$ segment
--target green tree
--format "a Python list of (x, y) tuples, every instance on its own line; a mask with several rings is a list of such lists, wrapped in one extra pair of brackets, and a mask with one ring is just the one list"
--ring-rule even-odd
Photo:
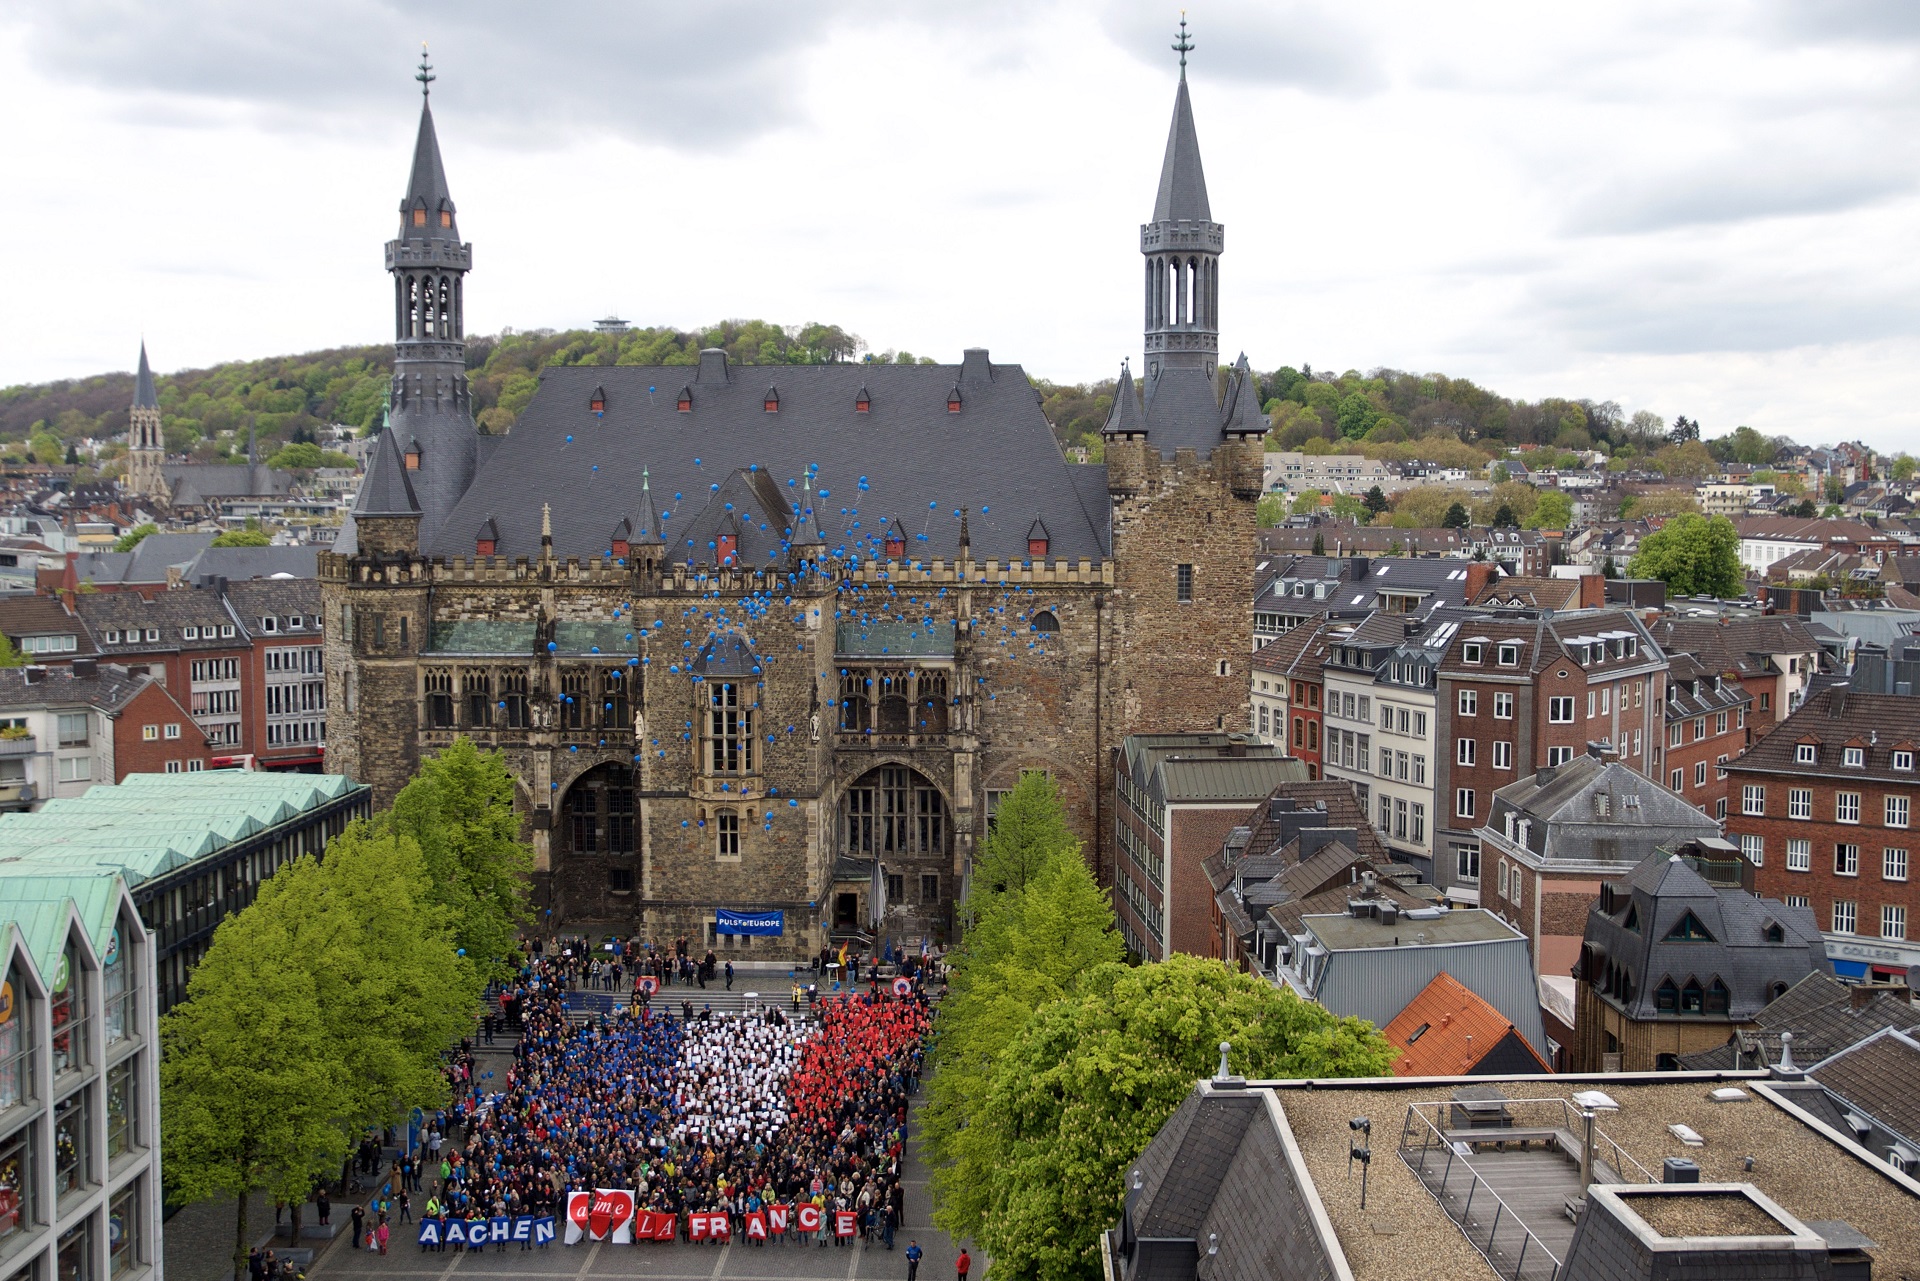
[(160, 531), (155, 523), (148, 522), (136, 526), (121, 536), (115, 543), (113, 548), (114, 552), (130, 552), (147, 537)]
[(1641, 542), (1628, 570), (1634, 578), (1658, 578), (1667, 583), (1670, 594), (1677, 596), (1705, 595), (1720, 598), (1735, 596), (1742, 590), (1743, 576), (1738, 553), (1739, 536), (1730, 520), (1723, 516), (1706, 517), (1692, 512), (1675, 516)]
[(1325, 556), (1325, 543), (1323, 533), (1316, 529), (1311, 547), (1311, 554), (1315, 556)]
[(1286, 497), (1281, 494), (1264, 494), (1258, 500), (1256, 506), (1256, 515), (1258, 527), (1269, 528), (1278, 526), (1286, 516)]
[(1070, 852), (1078, 858), (1080, 845), (1069, 829), (1055, 782), (1044, 770), (1024, 771), (1014, 789), (1002, 798), (994, 814), (988, 834), (980, 844), (963, 913), (970, 919), (977, 918), (987, 897), (1024, 890), (1029, 881), (1057, 857)]
[(356, 821), (327, 846), (324, 862), (310, 856), (294, 861), (264, 885), (251, 911), (283, 920), (293, 944), (286, 963), (305, 966), (312, 975), (327, 1030), (349, 1081), (350, 1102), (343, 1120), (352, 1125), (384, 1125), (406, 1107), (438, 1107), (447, 1090), (439, 1057), (473, 1027), (482, 985), (475, 967), (455, 950), (447, 911), (432, 901), (432, 887), (420, 847), (411, 838)]
[(1455, 501), (1448, 506), (1441, 522), (1441, 527), (1449, 529), (1463, 529), (1469, 527), (1470, 519), (1467, 509), (1462, 503)]
[(1903, 452), (1895, 456), (1889, 467), (1889, 473), (1892, 479), (1904, 483), (1912, 480), (1920, 466), (1920, 461), (1912, 455)]
[(1380, 411), (1364, 393), (1354, 391), (1341, 398), (1336, 411), (1336, 421), (1341, 435), (1349, 439), (1365, 436), (1381, 418)]
[(1613, 557), (1610, 553), (1604, 560), (1601, 569), (1601, 574), (1604, 579), (1612, 580), (1618, 578), (1617, 567)]
[(1389, 510), (1390, 505), (1381, 487), (1376, 484), (1367, 491), (1362, 499), (1366, 512), (1370, 517), (1379, 515)]
[(316, 1177), (337, 1169), (347, 1145), (339, 1120), (351, 1109), (348, 1081), (310, 968), (288, 960), (299, 955), (283, 917), (249, 909), (219, 925), (208, 951), (191, 973), (187, 999), (161, 1019), (161, 1139), (166, 1173), (175, 1194), (189, 1201), (229, 1195), (236, 1201), (234, 1281), (245, 1279), (249, 1241), (247, 1201), (256, 1190), (299, 1205)]
[(1542, 493), (1528, 524), (1530, 528), (1564, 529), (1573, 521), (1573, 508), (1571, 500), (1566, 494), (1558, 490), (1549, 490)]
[(500, 751), (484, 752), (463, 735), (445, 749), (423, 761), (418, 773), (397, 795), (384, 823), (419, 844), (432, 889), (429, 897), (452, 914), (450, 929), (454, 941), (472, 960), (484, 980), (511, 976), (517, 962), (517, 935), (528, 919), (527, 885), (533, 869), (532, 848), (519, 839), (519, 819), (513, 809), (514, 780)]
[(1496, 528), (1517, 528), (1518, 522), (1511, 507), (1503, 502), (1494, 512), (1488, 524)]
[(1497, 462), (1489, 470), (1489, 480), (1495, 485), (1501, 485), (1511, 482), (1511, 472), (1505, 463)]
[(1109, 964), (1082, 975), (1074, 995), (1041, 1007), (1010, 1040), (999, 1059), (985, 1108), (976, 1116), (969, 1140), (984, 1192), (974, 1204), (946, 1203), (937, 1208), (934, 1220), (956, 1236), (972, 1236), (1008, 1275), (1042, 1281), (1089, 1281), (1100, 1274), (1095, 1243), (1122, 1210), (1125, 1169), (1191, 1090), (1195, 1081), (1214, 1073), (1220, 1041), (1232, 1043), (1232, 1067), (1252, 1077), (1369, 1076), (1388, 1072), (1396, 1052), (1370, 1024), (1331, 1012), (1217, 962), (1177, 954), (1164, 962), (1133, 969)]
[(255, 529), (226, 530), (213, 539), (210, 545), (214, 547), (259, 547), (271, 545), (271, 537), (263, 531)]

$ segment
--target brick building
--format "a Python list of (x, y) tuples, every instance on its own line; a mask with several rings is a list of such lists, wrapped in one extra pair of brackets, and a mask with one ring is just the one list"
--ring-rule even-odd
[(349, 522), (322, 561), (331, 762), (390, 799), (426, 756), (463, 733), (505, 752), (535, 857), (537, 903), (553, 920), (715, 938), (716, 909), (783, 911), (783, 937), (754, 944), (804, 955), (828, 936), (945, 934), (993, 798), (1033, 767), (1049, 771), (1104, 883), (1112, 883), (1113, 753), (1131, 733), (1237, 729), (1246, 723), (1255, 515), (1267, 421), (1245, 360), (1221, 378), (1218, 319), (1224, 228), (1211, 217), (1187, 83), (1180, 81), (1151, 219), (1139, 229), (1147, 277), (1142, 378), (1123, 372), (1105, 433), (1104, 464), (1072, 465), (1062, 456), (1024, 370), (973, 348), (958, 365), (740, 366), (711, 349), (692, 367), (549, 368), (510, 436), (483, 436), (474, 426), (464, 350), (464, 284), (469, 268), (430, 110), (423, 111), (398, 234), (387, 246), (396, 330), (393, 409)]
[(1818, 931), (1808, 910), (1730, 887), (1716, 887), (1677, 856), (1648, 858), (1623, 877), (1607, 880), (1588, 908), (1577, 967), (1576, 1045), (1571, 1070), (1640, 1072), (1678, 1068), (1680, 1056), (1726, 1044), (1736, 1030), (1754, 1027), (1758, 1012), (1812, 972), (1828, 968)]
[(99, 783), (115, 784), (134, 772), (172, 773), (204, 770), (211, 759), (206, 739), (162, 683), (143, 673), (87, 657), (65, 666), (0, 669), (0, 775), (0, 810), (29, 810), (55, 798), (80, 796)]
[(1920, 947), (1914, 941), (1920, 906), (1912, 860), (1914, 799), (1920, 792), (1916, 763), (1920, 734), (1911, 697), (1854, 693), (1838, 684), (1813, 694), (1769, 735), (1728, 765), (1728, 787), (1734, 802), (1727, 823), (1728, 840), (1736, 841), (1751, 864), (1757, 891), (1809, 909), (1825, 935), (1835, 969), (1844, 979), (1904, 979), (1909, 966), (1920, 964)]
[(1271, 795), (1282, 781), (1305, 781), (1304, 765), (1283, 759), (1273, 745), (1247, 742), (1244, 736), (1216, 734), (1132, 735), (1121, 744), (1116, 772), (1115, 843), (1118, 852), (1114, 896), (1121, 931), (1130, 950), (1153, 961), (1177, 952), (1200, 956), (1217, 955), (1214, 892), (1202, 863), (1217, 852), (1234, 827), (1244, 822), (1251, 805)]
[(1321, 772), (1323, 669), (1329, 645), (1328, 638), (1337, 625), (1322, 620), (1295, 629), (1255, 653), (1251, 665), (1253, 669), (1251, 697), (1254, 731), (1280, 747), (1283, 755), (1306, 762), (1308, 779), (1319, 779)]
[(1634, 613), (1622, 610), (1581, 610), (1512, 618), (1494, 614), (1461, 624), (1439, 664), (1437, 704), (1445, 716), (1435, 773), (1438, 853), (1433, 865), (1433, 879), (1456, 904), (1484, 903), (1483, 858), (1478, 832), (1493, 811), (1493, 794), (1541, 768), (1563, 765), (1584, 754), (1590, 741), (1608, 743), (1613, 758), (1651, 778), (1657, 776), (1663, 751), (1666, 656)]
[(1748, 724), (1756, 741), (1799, 705), (1819, 669), (1821, 646), (1806, 621), (1789, 613), (1751, 617), (1689, 618), (1662, 617), (1649, 625), (1654, 638), (1667, 653), (1691, 653), (1710, 674), (1736, 684), (1749, 695)]
[(30, 663), (59, 664), (81, 657), (96, 656), (98, 652), (82, 623), (55, 598), (36, 594), (18, 593), (0, 597), (0, 631), (18, 654)]
[(1665, 712), (1667, 738), (1664, 765), (1666, 787), (1712, 817), (1725, 820), (1729, 809), (1726, 765), (1750, 744), (1749, 711), (1754, 698), (1738, 682), (1707, 668), (1696, 655), (1684, 651), (1670, 653)]
[(317, 580), (261, 580), (226, 583), (224, 593), (231, 612), (252, 641), (243, 702), (247, 709), (244, 745), (260, 768), (317, 770), (323, 761), (327, 709), (320, 590)]

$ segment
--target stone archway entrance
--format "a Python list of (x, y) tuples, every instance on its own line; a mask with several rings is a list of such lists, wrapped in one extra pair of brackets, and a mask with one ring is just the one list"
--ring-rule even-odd
[(609, 761), (590, 770), (571, 783), (563, 800), (553, 844), (556, 854), (631, 856), (637, 851), (636, 810), (632, 769), (623, 764)]

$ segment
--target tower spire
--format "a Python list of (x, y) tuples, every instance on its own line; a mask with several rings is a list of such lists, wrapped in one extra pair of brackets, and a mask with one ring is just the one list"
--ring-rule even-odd
[[(431, 83), (437, 78), (432, 72), (432, 67), (428, 59), (428, 51), (427, 44), (423, 40), (421, 59), (417, 72), (414, 78), (422, 84), (423, 101), (429, 97)], [(1183, 12), (1183, 28), (1184, 26), (1184, 10)]]
[(1182, 9), (1181, 13), (1179, 34), (1171, 48), (1179, 54), (1180, 79), (1183, 83), (1186, 78), (1187, 53), (1194, 48), (1187, 31), (1186, 11)]
[(1181, 69), (1151, 220), (1141, 228), (1141, 250), (1147, 261), (1145, 320), (1145, 382), (1151, 398), (1163, 370), (1176, 367), (1200, 368), (1210, 377), (1218, 364), (1218, 269), (1225, 231), (1212, 217), (1185, 68), (1187, 54), (1193, 47), (1183, 15), (1178, 37), (1172, 47), (1180, 56)]
[(135, 391), (129, 415), (128, 463), (124, 486), (134, 494), (150, 501), (163, 501), (169, 496), (164, 476), (164, 439), (156, 386), (142, 339), (136, 377)]

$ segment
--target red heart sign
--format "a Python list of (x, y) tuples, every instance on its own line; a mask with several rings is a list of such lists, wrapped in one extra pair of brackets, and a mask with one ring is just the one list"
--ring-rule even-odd
[(593, 1195), (589, 1217), (589, 1232), (594, 1239), (600, 1240), (619, 1232), (632, 1218), (634, 1211), (633, 1195), (631, 1191), (615, 1189), (597, 1189)]
[(570, 1222), (584, 1229), (588, 1224), (589, 1210), (592, 1199), (592, 1194), (582, 1191), (568, 1194), (567, 1217)]

